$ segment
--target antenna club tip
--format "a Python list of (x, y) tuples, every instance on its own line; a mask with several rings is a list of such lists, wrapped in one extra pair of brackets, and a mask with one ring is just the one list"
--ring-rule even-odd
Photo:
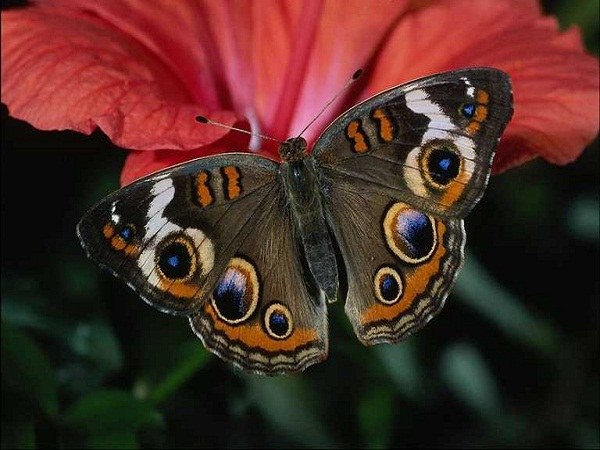
[(357, 69), (352, 76), (352, 80), (356, 80), (360, 77), (361, 77), (363, 73), (363, 69)]
[(197, 115), (199, 116), (196, 116), (195, 120), (200, 123), (209, 123), (209, 119), (201, 115)]

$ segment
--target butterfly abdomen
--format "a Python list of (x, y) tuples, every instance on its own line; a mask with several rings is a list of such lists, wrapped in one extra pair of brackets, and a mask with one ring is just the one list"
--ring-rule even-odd
[(322, 199), (313, 165), (309, 159), (303, 159), (299, 161), (284, 162), (281, 166), (282, 183), (293, 215), (297, 234), (300, 238), (306, 263), (314, 282), (323, 293), (329, 302), (337, 300), (338, 280), (337, 263), (331, 237), (323, 215)]

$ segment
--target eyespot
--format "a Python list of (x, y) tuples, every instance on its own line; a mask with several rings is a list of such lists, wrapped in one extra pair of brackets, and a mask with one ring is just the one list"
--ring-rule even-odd
[(459, 112), (465, 117), (470, 119), (474, 116), (476, 109), (476, 105), (473, 103), (465, 103), (459, 108)]
[(377, 271), (374, 278), (374, 287), (376, 298), (381, 302), (388, 305), (394, 304), (402, 297), (403, 291), (403, 282), (399, 272), (393, 268), (388, 266), (384, 266)]
[(115, 229), (115, 225), (111, 222), (107, 222), (104, 226), (102, 230), (103, 235), (113, 250), (125, 253), (126, 256), (138, 255), (139, 249), (133, 242), (136, 233), (134, 225), (130, 224)]
[(461, 158), (460, 153), (453, 143), (445, 141), (435, 141), (425, 146), (421, 154), (420, 161), (421, 170), (425, 178), (433, 188), (443, 189), (461, 173)]
[(272, 303), (266, 308), (263, 319), (265, 328), (270, 336), (275, 339), (285, 339), (291, 335), (293, 330), (293, 320), (290, 312), (288, 308), (279, 302)]
[(383, 227), (386, 242), (389, 248), (403, 261), (412, 264), (417, 264), (426, 261), (433, 253), (437, 245), (437, 236), (434, 220), (429, 216), (421, 211), (412, 208), (406, 204), (399, 202), (391, 205), (388, 210), (384, 218)]
[(195, 272), (197, 267), (197, 255), (191, 239), (185, 235), (174, 235), (163, 240), (159, 245), (156, 255), (156, 264), (162, 277), (171, 280), (176, 281), (189, 280)]
[(460, 165), (460, 159), (455, 153), (444, 148), (433, 149), (428, 156), (427, 161), (427, 166), (428, 172), (432, 179), (438, 184), (445, 185), (458, 176)]
[(131, 242), (134, 238), (136, 234), (136, 229), (134, 225), (132, 224), (126, 224), (120, 228), (117, 234), (121, 238), (127, 243)]
[(238, 324), (247, 320), (254, 312), (258, 303), (259, 295), (259, 283), (256, 271), (252, 263), (240, 257), (234, 257), (229, 262), (224, 273), (219, 280), (214, 290), (211, 298), (212, 304), (219, 317), (229, 324)]

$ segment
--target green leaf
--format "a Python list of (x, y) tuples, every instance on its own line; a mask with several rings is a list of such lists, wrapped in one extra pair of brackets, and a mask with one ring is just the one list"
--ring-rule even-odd
[(500, 410), (499, 396), (496, 384), (492, 374), (477, 349), (468, 343), (451, 344), (444, 352), (441, 361), (441, 377), (456, 396), (466, 404), (480, 414), (489, 417)]
[(509, 337), (524, 344), (546, 356), (552, 356), (556, 351), (560, 339), (555, 330), (551, 325), (542, 319), (535, 316), (528, 311), (518, 299), (504, 289), (500, 284), (496, 282), (472, 254), (467, 254), (465, 265), (457, 281), (456, 288), (458, 299), (489, 319)]
[(180, 360), (176, 364), (163, 380), (151, 389), (148, 398), (152, 403), (157, 404), (165, 400), (176, 391), (194, 375), (199, 370), (207, 364), (210, 359), (210, 354), (195, 340), (186, 343), (182, 348)]
[(598, 53), (598, 36), (599, 24), (598, 20), (599, 12), (599, 5), (598, 0), (580, 0), (576, 1), (569, 1), (557, 2), (557, 15), (563, 28), (569, 27), (576, 24), (583, 32), (587, 44), (593, 52)]
[(40, 293), (33, 280), (22, 279), (8, 284), (8, 288), (3, 286), (2, 297), (2, 319), (18, 326), (34, 329), (72, 349), (74, 353), (87, 359), (104, 371), (117, 371), (121, 369), (123, 364), (120, 346), (111, 329), (106, 323), (98, 320), (92, 321), (78, 321), (76, 317), (72, 317), (55, 307), (51, 309), (52, 302)]
[(117, 371), (121, 369), (123, 363), (123, 359), (120, 347), (118, 342), (112, 331), (107, 324), (99, 321), (84, 322), (77, 325), (73, 331), (69, 341), (72, 349), (76, 354), (85, 357), (94, 362), (97, 366), (109, 371)]
[(416, 399), (422, 391), (422, 381), (423, 377), (421, 368), (418, 361), (416, 352), (415, 339), (396, 345), (379, 345), (373, 348), (373, 352), (378, 356), (383, 366), (387, 373), (402, 393), (409, 398)]
[(47, 308), (52, 302), (42, 294), (35, 280), (27, 277), (15, 277), (3, 276), (2, 283), (2, 320), (22, 328), (28, 328), (42, 332), (48, 336), (66, 341), (70, 327), (67, 322), (67, 318), (62, 316), (59, 308)]
[(36, 407), (50, 416), (54, 416), (57, 412), (57, 383), (55, 371), (40, 348), (24, 333), (3, 320), (1, 333), (2, 377), (3, 388), (8, 387), (27, 399)]
[[(59, 279), (57, 281), (61, 283), (64, 292), (72, 299), (84, 299), (92, 297), (92, 299), (99, 289), (100, 272), (95, 264), (82, 263), (82, 258), (66, 257), (60, 266)], [(97, 309), (97, 304), (93, 306)]]
[(88, 448), (93, 449), (135, 449), (139, 448), (137, 438), (135, 432), (125, 431), (120, 432), (96, 434), (90, 436), (87, 441)]
[[(136, 338), (128, 343), (135, 355), (136, 361), (140, 368), (140, 373), (153, 384), (165, 378), (173, 367), (174, 367), (190, 353), (182, 355), (180, 351), (184, 346), (188, 349), (192, 342), (199, 348), (203, 348), (202, 343), (194, 336), (186, 322), (180, 318), (174, 318), (170, 316), (159, 314), (144, 305), (140, 305), (140, 314), (136, 316)], [(132, 299), (137, 301), (140, 299)]]
[(393, 403), (394, 397), (393, 392), (388, 386), (383, 385), (379, 386), (374, 386), (362, 392), (357, 411), (359, 424), (362, 432), (364, 444), (366, 448), (388, 448), (392, 429), (391, 429), (393, 418)]
[(300, 376), (270, 378), (248, 375), (244, 375), (249, 390), (250, 400), (260, 411), (270, 425), (284, 434), (291, 440), (299, 444), (317, 448), (331, 448), (334, 442), (325, 428), (325, 423), (317, 417), (318, 404), (310, 403), (311, 393)]
[[(22, 421), (4, 420), (4, 417), (2, 421), (1, 446), (2, 449), (12, 448), (27, 449), (32, 449), (36, 448), (35, 441), (35, 434), (33, 420)], [(3, 398), (3, 408), (7, 407)]]
[(600, 438), (598, 430), (598, 423), (587, 423), (582, 421), (574, 425), (572, 432), (573, 437), (571, 439), (574, 443), (573, 448), (590, 449), (596, 449), (600, 448)]
[(134, 432), (143, 427), (159, 427), (164, 425), (162, 415), (147, 403), (137, 400), (129, 392), (118, 390), (100, 390), (91, 393), (81, 399), (67, 410), (63, 417), (66, 425), (79, 430), (83, 430), (92, 435), (121, 435), (128, 432)]
[(577, 198), (570, 206), (567, 212), (567, 221), (569, 229), (575, 236), (594, 242), (598, 242), (600, 231), (600, 208), (597, 199), (587, 198)]

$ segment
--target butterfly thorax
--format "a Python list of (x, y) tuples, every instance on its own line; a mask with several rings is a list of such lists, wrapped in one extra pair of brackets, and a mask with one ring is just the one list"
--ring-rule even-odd
[(284, 187), (287, 202), (294, 220), (296, 233), (300, 239), (307, 268), (315, 287), (322, 291), (329, 302), (335, 301), (337, 297), (338, 285), (337, 263), (331, 237), (324, 217), (321, 190), (312, 158), (306, 157), (306, 141), (302, 138), (292, 138), (281, 145), (279, 150), (283, 161), (280, 167), (281, 181)]
[(300, 161), (306, 157), (307, 143), (305, 139), (301, 137), (297, 137), (295, 138), (291, 138), (282, 143), (279, 147), (278, 151), (282, 161), (287, 162)]

